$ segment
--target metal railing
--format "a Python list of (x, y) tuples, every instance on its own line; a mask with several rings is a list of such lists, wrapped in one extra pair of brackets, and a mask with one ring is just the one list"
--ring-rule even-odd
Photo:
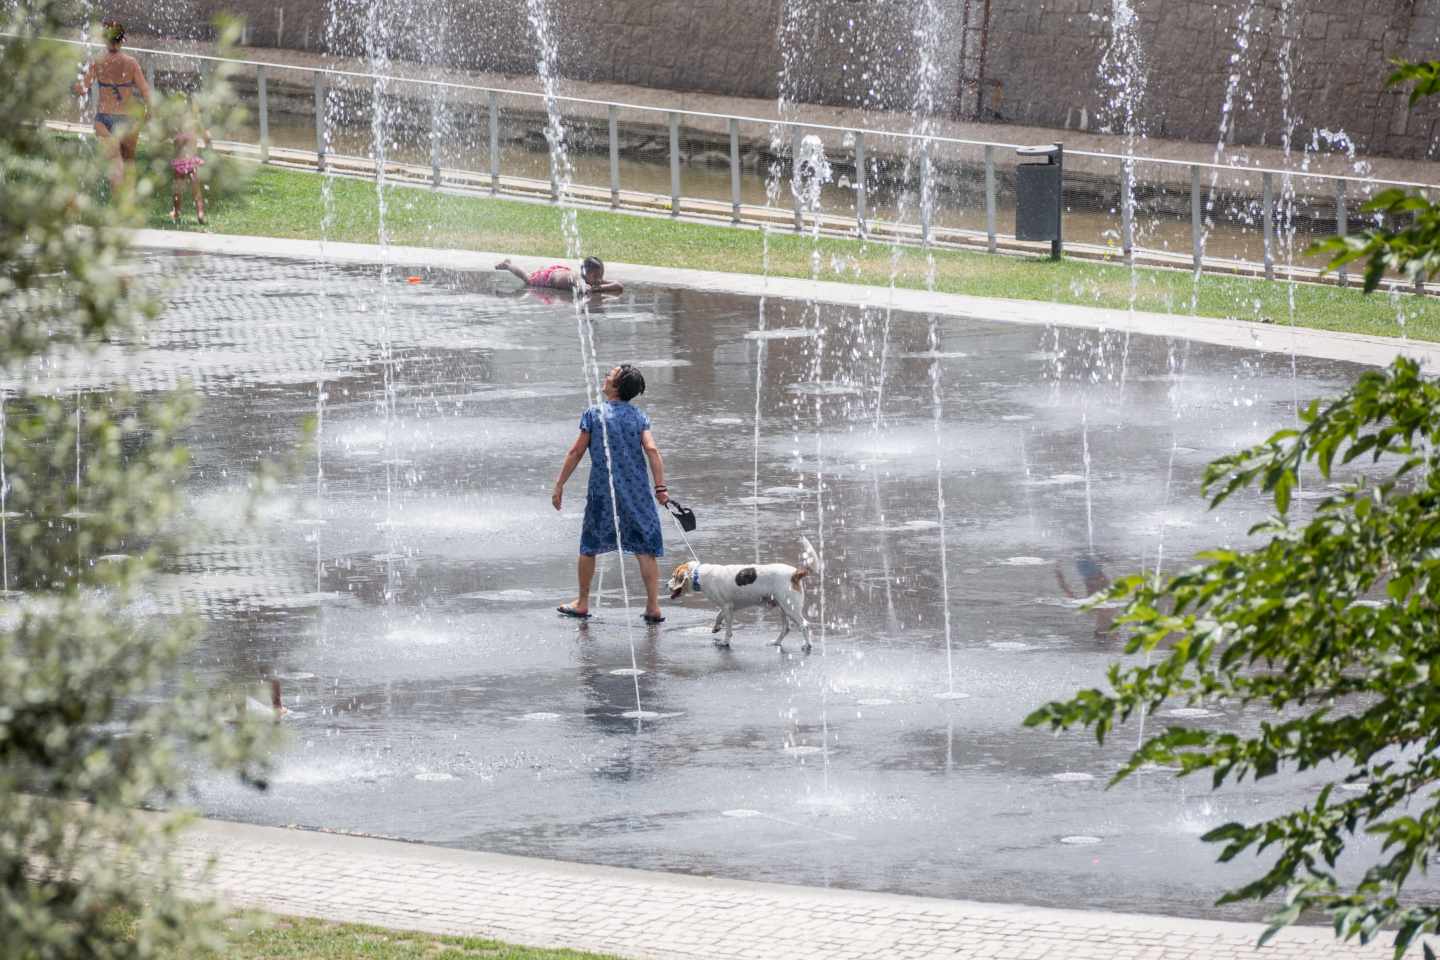
[[(817, 225), (828, 232), (999, 248), (1029, 248), (999, 228), (1000, 210), (1013, 204), (1014, 144), (862, 127), (689, 110), (559, 95), (571, 133), (586, 128), (570, 145), (572, 158), (590, 152), (606, 162), (578, 166), (570, 198), (585, 202), (727, 218), (732, 222), (790, 223), (796, 231)], [(1294, 275), (1315, 273), (1294, 263), (1307, 238), (1344, 233), (1377, 221), (1351, 212), (1381, 188), (1440, 190), (1440, 184), (1261, 167), (1240, 166), (1066, 148), (1066, 235), (1082, 252), (1182, 266), (1239, 270), (1274, 278), (1283, 252)], [(302, 75), (313, 103), (314, 151), (290, 151), (290, 159), (310, 155), (320, 171), (342, 162), (351, 171), (375, 158), (335, 151), (337, 115), (330, 98), (368, 86), (372, 95), (405, 100), (402, 90), (429, 95), (429, 138), (428, 179), (432, 186), (452, 185), (563, 198), (553, 158), (539, 171), (531, 156), (523, 171), (504, 169), (503, 156), (542, 128), (545, 96), (537, 92), (421, 77), (218, 57), (210, 54), (132, 47), (153, 83), (161, 61), (192, 63), (202, 73), (218, 62), (254, 71), (258, 158), (267, 163), (279, 148), (273, 141), (272, 80), (278, 75)], [(805, 212), (798, 189), (788, 209), (744, 197), (744, 167), (749, 164), (792, 176), (800, 141), (807, 135), (821, 136), (830, 163), (842, 171), (820, 213)], [(919, 159), (922, 179), (945, 180), (946, 190), (971, 202), (918, 204), (915, 225), (883, 217), (899, 204), (876, 201), (911, 188), (887, 171), (902, 167), (906, 156)], [(657, 176), (646, 175), (651, 190), (622, 188), (626, 133), (637, 128), (660, 145), (644, 155), (668, 162), (668, 196)], [(447, 136), (463, 148), (455, 163), (444, 164), (447, 135), (442, 116), (457, 107), (484, 117), (484, 137), (471, 142), (452, 129)], [(683, 172), (701, 154), (705, 163), (728, 168), (728, 194), (714, 176), (699, 190)], [(400, 172), (421, 180), (428, 164), (421, 159), (392, 161)], [(604, 149), (596, 149), (588, 128), (604, 129)], [(518, 114), (522, 128), (518, 137), (506, 127)], [(99, 46), (82, 41), (58, 41), (88, 47)], [(1277, 215), (1290, 229), (1277, 231)], [(1178, 228), (1188, 218), (1188, 238)], [(742, 139), (746, 127), (759, 133)]]

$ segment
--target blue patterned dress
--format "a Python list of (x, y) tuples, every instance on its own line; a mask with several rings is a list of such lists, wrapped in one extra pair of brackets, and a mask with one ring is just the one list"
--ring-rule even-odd
[(616, 550), (616, 529), (607, 466), (606, 439), (614, 462), (614, 501), (618, 503), (621, 545), (626, 553), (663, 556), (663, 536), (641, 441), (642, 434), (651, 427), (649, 416), (627, 402), (615, 400), (586, 409), (580, 420), (580, 430), (588, 433), (591, 465), (580, 548), (580, 554), (592, 556)]

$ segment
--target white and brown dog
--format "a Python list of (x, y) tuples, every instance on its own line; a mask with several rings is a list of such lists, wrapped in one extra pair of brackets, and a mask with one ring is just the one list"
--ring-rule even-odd
[(683, 563), (675, 568), (667, 584), (672, 600), (680, 599), (687, 590), (702, 594), (720, 607), (711, 633), (717, 633), (724, 627), (724, 638), (715, 640), (718, 646), (729, 646), (732, 635), (734, 614), (737, 609), (768, 604), (779, 608), (782, 613), (782, 629), (771, 645), (780, 646), (793, 624), (804, 632), (803, 651), (811, 650), (810, 627), (804, 616), (802, 581), (817, 564), (812, 550), (806, 542), (806, 558), (800, 567), (779, 563), (756, 565), (736, 565), (705, 564), (694, 561)]

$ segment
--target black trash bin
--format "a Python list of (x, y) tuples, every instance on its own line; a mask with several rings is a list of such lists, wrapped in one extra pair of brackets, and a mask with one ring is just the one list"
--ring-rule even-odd
[(1017, 148), (1017, 155), (1032, 162), (1023, 162), (1017, 166), (1016, 239), (1024, 241), (1051, 242), (1051, 259), (1059, 259), (1062, 253), (1062, 212), (1063, 146), (1059, 143), (1048, 145)]

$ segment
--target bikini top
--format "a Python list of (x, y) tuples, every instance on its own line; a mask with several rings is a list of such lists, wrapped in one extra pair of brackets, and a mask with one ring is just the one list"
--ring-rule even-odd
[(139, 86), (134, 77), (124, 82), (108, 82), (98, 78), (98, 75), (95, 82), (98, 86), (111, 88), (117, 97), (123, 100), (129, 95), (121, 92), (126, 87), (139, 91)]

